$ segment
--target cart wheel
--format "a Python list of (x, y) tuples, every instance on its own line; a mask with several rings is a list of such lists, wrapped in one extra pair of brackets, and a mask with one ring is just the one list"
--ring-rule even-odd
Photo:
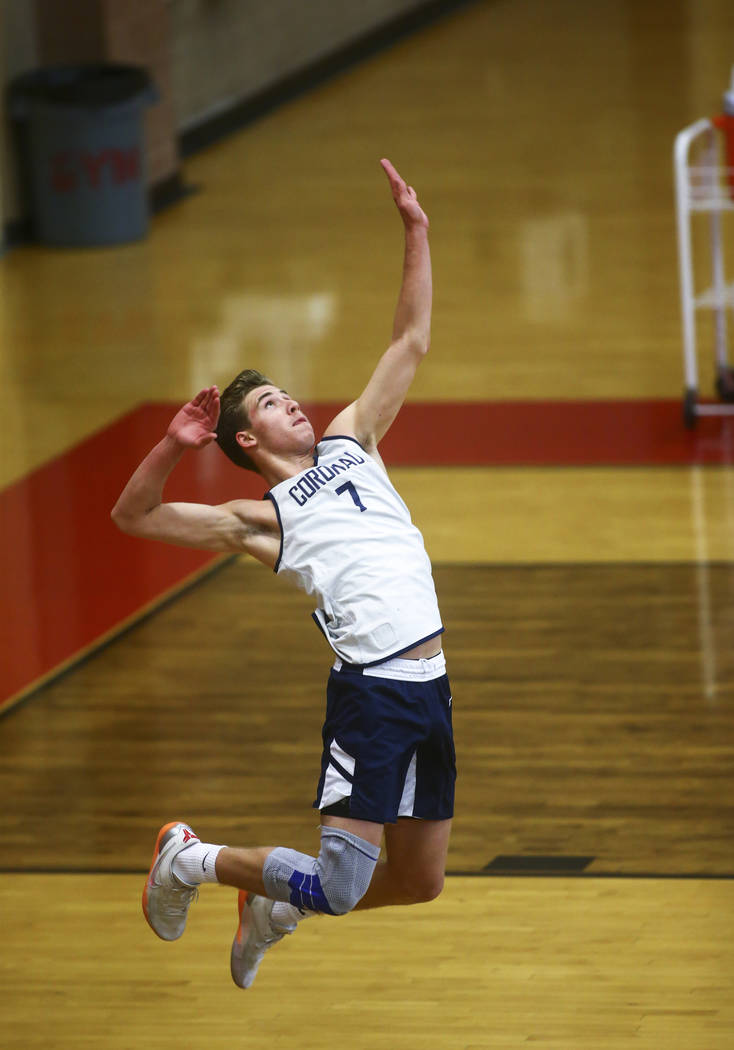
[(716, 390), (720, 398), (725, 401), (734, 401), (734, 369), (728, 368), (724, 368), (719, 371), (716, 379)]
[(690, 388), (685, 391), (683, 406), (683, 417), (686, 428), (692, 429), (696, 426), (697, 418), (696, 406), (697, 398), (697, 390)]

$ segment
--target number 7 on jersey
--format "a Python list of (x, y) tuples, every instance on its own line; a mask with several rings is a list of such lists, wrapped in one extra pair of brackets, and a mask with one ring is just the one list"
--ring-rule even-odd
[(368, 509), (362, 503), (358, 492), (353, 482), (349, 481), (335, 489), (336, 494), (341, 496), (345, 491), (349, 493), (355, 505), (359, 508), (360, 512), (366, 511)]

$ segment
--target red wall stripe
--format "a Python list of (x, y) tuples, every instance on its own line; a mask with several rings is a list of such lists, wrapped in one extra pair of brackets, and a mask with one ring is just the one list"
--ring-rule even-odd
[[(4, 586), (0, 595), (0, 704), (24, 694), (33, 684), (95, 644), (138, 612), (214, 561), (212, 554), (136, 540), (120, 534), (108, 514), (131, 471), (162, 435), (177, 405), (150, 404), (141, 406), (0, 493), (0, 569)], [(734, 420), (705, 417), (694, 431), (683, 429), (679, 401), (631, 402), (583, 402), (423, 403), (406, 405), (380, 448), (386, 462), (393, 465), (603, 465), (720, 464), (733, 462)], [(215, 503), (238, 497), (259, 498), (265, 487), (258, 477), (235, 467), (214, 447), (186, 456), (172, 476), (165, 497)], [(321, 404), (305, 407), (320, 434), (341, 405)]]

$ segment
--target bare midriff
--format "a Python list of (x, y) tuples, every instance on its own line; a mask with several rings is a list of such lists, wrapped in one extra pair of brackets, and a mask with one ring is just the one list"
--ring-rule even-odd
[(401, 654), (400, 659), (411, 659), (415, 660), (422, 659), (429, 659), (437, 655), (441, 652), (441, 645), (438, 638), (432, 638)]

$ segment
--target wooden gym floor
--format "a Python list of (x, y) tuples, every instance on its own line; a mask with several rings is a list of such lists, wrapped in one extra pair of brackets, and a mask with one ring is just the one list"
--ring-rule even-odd
[[(677, 130), (716, 109), (729, 75), (734, 12), (726, 2), (478, 2), (335, 79), (185, 163), (198, 192), (156, 218), (146, 242), (98, 252), (19, 248), (0, 262), (0, 374), (5, 392), (2, 461), (4, 615), (0, 904), (5, 944), (0, 963), (4, 1047), (14, 1050), (55, 1047), (325, 1047), (335, 1040), (354, 1048), (484, 1050), (538, 1043), (570, 1050), (630, 1047), (729, 1050), (734, 1043), (734, 813), (734, 487), (731, 425), (717, 422), (685, 435), (678, 420), (682, 379), (670, 155)], [(246, 559), (208, 559), (120, 538), (108, 522), (110, 502), (180, 401), (250, 364), (276, 376), (321, 418), (358, 392), (388, 337), (401, 266), (400, 228), (376, 161), (387, 154), (416, 186), (431, 219), (435, 283), (433, 346), (390, 447), (391, 474), (427, 538), (445, 621), (461, 772), (446, 891), (434, 904), (311, 922), (269, 957), (250, 993), (230, 985), (227, 962), (235, 915), (234, 893), (205, 886), (180, 943), (158, 943), (140, 916), (139, 893), (158, 825), (183, 818), (213, 842), (281, 842), (309, 851), (317, 840), (312, 802), (328, 653), (309, 619), (310, 603)], [(181, 467), (182, 498), (224, 498), (257, 484), (209, 458)], [(702, 391), (711, 389), (711, 354), (701, 352)]]

